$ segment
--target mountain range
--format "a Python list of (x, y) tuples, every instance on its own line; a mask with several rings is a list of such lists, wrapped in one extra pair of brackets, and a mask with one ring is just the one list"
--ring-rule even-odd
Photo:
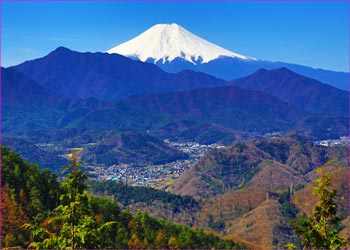
[[(142, 133), (149, 129), (153, 135), (194, 139), (204, 132), (199, 127), (212, 128), (225, 136), (234, 132), (232, 130), (264, 133), (275, 131), (286, 131), (291, 129), (306, 130), (315, 137), (335, 137), (346, 134), (348, 130), (347, 120), (349, 99), (348, 92), (300, 75), (284, 68), (270, 71), (260, 70), (247, 77), (228, 82), (205, 74), (187, 70), (174, 74), (164, 72), (154, 65), (132, 60), (119, 55), (98, 53), (80, 53), (61, 47), (44, 57), (3, 70), (3, 90), (4, 121), (3, 128), (5, 132), (19, 129), (72, 128), (115, 129), (132, 129)], [(243, 87), (239, 88), (231, 85)]]
[(114, 53), (121, 54), (130, 58), (155, 64), (165, 71), (175, 73), (188, 69), (209, 74), (226, 80), (230, 80), (249, 75), (262, 68), (269, 69), (273, 69), (285, 67), (295, 72), (331, 85), (344, 90), (349, 90), (350, 75), (346, 72), (336, 72), (328, 70), (311, 68), (306, 66), (282, 62), (274, 62), (258, 59), (233, 52), (212, 43), (194, 34), (175, 23), (170, 24), (158, 24), (153, 26), (139, 35), (132, 39), (107, 50), (108, 53)]
[[(53, 93), (53, 87), (49, 91), (44, 84), (40, 85), (26, 76), (17, 72), (15, 68), (2, 69), (3, 86), (7, 89), (3, 92), (3, 132), (11, 132), (25, 130), (65, 128), (84, 128), (104, 130), (119, 129), (130, 129), (143, 133), (148, 129), (151, 134), (162, 137), (183, 138), (194, 140), (213, 129), (212, 142), (234, 135), (235, 131), (265, 133), (276, 131), (287, 131), (293, 129), (308, 131), (314, 138), (334, 137), (345, 135), (348, 130), (347, 116), (332, 116), (325, 112), (321, 114), (312, 114), (291, 104), (265, 93), (244, 89), (233, 86), (227, 86), (212, 88), (201, 88), (185, 91), (163, 93), (145, 94), (129, 97), (113, 103), (91, 97), (87, 99), (75, 99), (59, 96), (60, 89)], [(208, 85), (207, 78), (210, 84), (227, 84), (227, 82), (199, 73), (187, 71), (199, 84)], [(22, 91), (18, 91), (13, 81), (20, 82)], [(81, 92), (89, 91), (91, 85), (85, 84)], [(281, 75), (286, 70), (282, 69), (272, 72), (277, 75)], [(345, 92), (339, 91), (334, 92), (333, 100), (337, 98), (337, 94)], [(125, 58), (121, 58), (137, 64), (144, 64)], [(176, 78), (179, 74), (167, 74)], [(70, 85), (68, 82), (64, 89), (68, 90)], [(31, 101), (30, 105), (26, 104), (28, 97)], [(72, 56), (76, 57), (77, 52), (72, 52)], [(155, 66), (145, 64), (146, 68)], [(320, 88), (328, 85), (316, 85)], [(290, 73), (297, 78), (300, 76)], [(111, 61), (115, 61), (114, 54)], [(150, 76), (148, 81), (153, 82)], [(186, 77), (188, 83), (192, 82)], [(72, 73), (69, 77), (75, 77)], [(67, 74), (62, 74), (67, 78)], [(303, 91), (298, 94), (303, 95)], [(26, 89), (30, 90), (27, 94)]]
[(132, 95), (148, 93), (176, 91), (192, 89), (200, 87), (212, 87), (221, 86), (228, 83), (227, 82), (205, 74), (199, 74), (192, 71), (185, 71), (175, 74), (166, 73), (154, 65), (131, 60), (123, 56), (115, 54), (111, 55), (104, 53), (81, 53), (73, 51), (63, 47), (59, 47), (45, 57), (22, 63), (12, 68), (31, 78), (46, 88), (55, 92), (60, 95), (72, 98), (87, 98), (91, 97), (110, 102), (114, 102)]

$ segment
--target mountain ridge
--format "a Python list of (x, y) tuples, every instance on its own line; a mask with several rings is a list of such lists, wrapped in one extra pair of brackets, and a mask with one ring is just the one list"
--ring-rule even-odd
[(246, 77), (231, 81), (230, 83), (241, 88), (260, 91), (274, 96), (282, 100), (304, 109), (312, 113), (321, 113), (331, 115), (349, 117), (349, 92), (347, 91), (340, 90), (332, 86), (304, 76), (283, 67), (284, 68), (269, 70), (261, 69)]
[(175, 74), (168, 73), (163, 71), (156, 66), (152, 64), (135, 61), (121, 55), (116, 54), (81, 52), (73, 51), (63, 47), (59, 47), (44, 57), (30, 61), (25, 62), (14, 67), (10, 67), (33, 79), (50, 90), (64, 96), (71, 98), (86, 98), (91, 97), (110, 102), (114, 102), (130, 96), (143, 93), (162, 92), (166, 92), (192, 89), (198, 87), (212, 87), (225, 85), (228, 82), (203, 73), (199, 74), (188, 70)]

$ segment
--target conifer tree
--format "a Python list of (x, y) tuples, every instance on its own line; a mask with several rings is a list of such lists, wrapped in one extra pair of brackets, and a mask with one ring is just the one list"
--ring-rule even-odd
[(64, 171), (69, 171), (62, 184), (63, 193), (60, 198), (60, 205), (54, 209), (52, 214), (48, 220), (46, 229), (36, 225), (26, 224), (25, 227), (30, 229), (36, 241), (32, 242), (30, 247), (39, 248), (49, 248), (62, 249), (67, 248), (71, 249), (88, 248), (96, 248), (97, 236), (96, 223), (89, 208), (88, 198), (86, 190), (86, 183), (87, 177), (79, 167), (78, 159), (75, 153), (72, 153), (72, 160), (70, 165), (64, 168)]
[(301, 237), (303, 245), (308, 248), (325, 249), (338, 249), (346, 245), (345, 239), (341, 238), (339, 235), (338, 227), (341, 221), (340, 217), (337, 214), (337, 205), (334, 200), (338, 190), (333, 190), (330, 188), (331, 184), (331, 173), (326, 171), (327, 167), (332, 163), (328, 162), (323, 168), (317, 170), (321, 177), (317, 181), (317, 186), (313, 189), (313, 194), (319, 197), (319, 201), (315, 204), (312, 216), (308, 218), (302, 217), (298, 217), (295, 226), (295, 233)]

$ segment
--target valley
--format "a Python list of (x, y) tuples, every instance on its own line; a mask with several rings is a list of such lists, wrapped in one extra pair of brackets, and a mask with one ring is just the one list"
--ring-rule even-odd
[(132, 186), (146, 186), (162, 190), (166, 190), (169, 186), (173, 184), (174, 180), (180, 177), (185, 172), (198, 160), (205, 154), (216, 148), (220, 148), (223, 147), (216, 144), (208, 145), (201, 145), (197, 143), (190, 143), (192, 142), (182, 143), (172, 142), (168, 140), (164, 141), (171, 147), (188, 154), (188, 159), (174, 161), (172, 162), (164, 162), (163, 164), (151, 165), (143, 165), (114, 164), (110, 166), (106, 166), (92, 165), (88, 164), (83, 167), (86, 171), (92, 180), (111, 180), (125, 183)]

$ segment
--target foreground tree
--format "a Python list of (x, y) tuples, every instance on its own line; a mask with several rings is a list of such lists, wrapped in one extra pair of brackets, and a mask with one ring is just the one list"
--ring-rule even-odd
[(88, 248), (94, 248), (99, 247), (95, 245), (98, 230), (96, 228), (96, 223), (89, 207), (88, 196), (86, 190), (86, 183), (87, 177), (79, 167), (77, 156), (72, 152), (72, 160), (70, 165), (64, 168), (64, 171), (69, 171), (61, 185), (62, 187), (63, 193), (60, 197), (60, 205), (54, 209), (51, 215), (45, 222), (43, 227), (30, 224), (26, 224), (25, 227), (30, 228), (35, 240), (30, 246), (38, 249), (45, 248), (53, 248), (60, 249), (67, 248), (71, 249)]
[(313, 189), (313, 194), (319, 197), (319, 201), (315, 205), (313, 209), (313, 214), (310, 218), (302, 217), (298, 217), (294, 228), (297, 235), (301, 236), (302, 242), (305, 248), (328, 249), (338, 249), (346, 245), (346, 240), (339, 236), (339, 230), (338, 230), (341, 220), (337, 213), (337, 205), (334, 200), (338, 190), (331, 190), (331, 173), (326, 171), (328, 167), (331, 163), (327, 163), (325, 166), (317, 170), (320, 177), (317, 181), (317, 186)]

